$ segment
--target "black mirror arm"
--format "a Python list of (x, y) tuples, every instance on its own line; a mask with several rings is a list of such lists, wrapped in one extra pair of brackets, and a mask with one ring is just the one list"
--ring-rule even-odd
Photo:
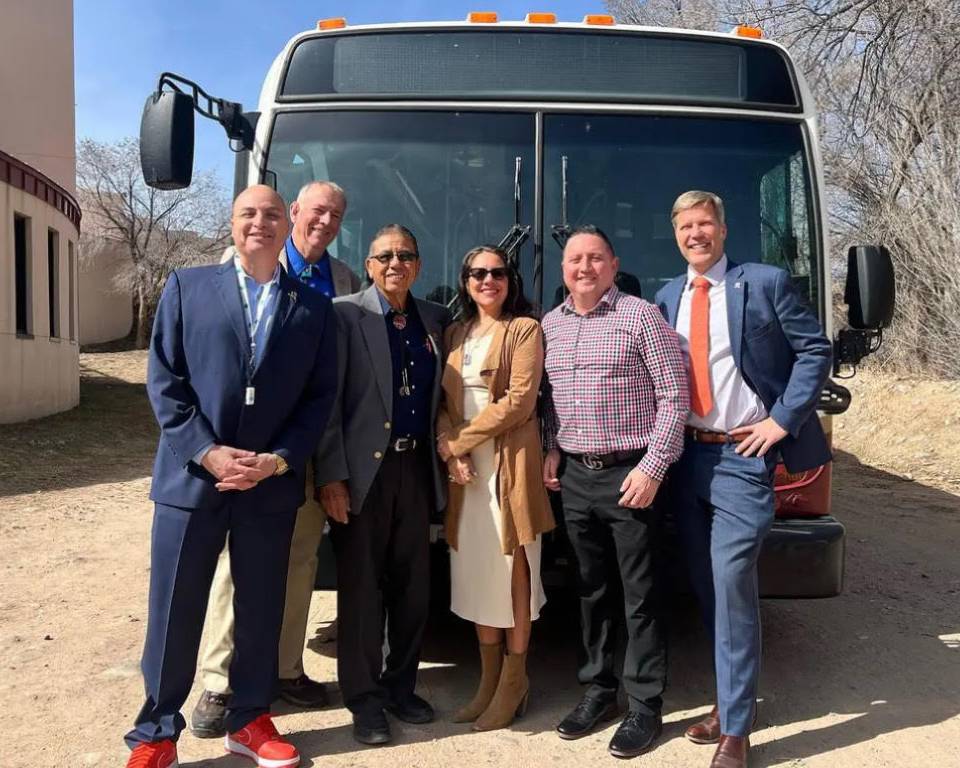
[(241, 104), (209, 95), (196, 83), (172, 72), (165, 72), (160, 75), (156, 93), (162, 92), (165, 86), (169, 89), (190, 96), (193, 101), (195, 111), (204, 117), (217, 121), (224, 129), (230, 141), (230, 146), (233, 151), (238, 152), (253, 149), (253, 127), (244, 116)]
[[(883, 334), (882, 329), (841, 329), (834, 343), (833, 377), (842, 379), (853, 378), (856, 373), (856, 368), (863, 358), (876, 352), (882, 346)], [(846, 365), (852, 366), (852, 371), (845, 375), (841, 375), (842, 367)]]

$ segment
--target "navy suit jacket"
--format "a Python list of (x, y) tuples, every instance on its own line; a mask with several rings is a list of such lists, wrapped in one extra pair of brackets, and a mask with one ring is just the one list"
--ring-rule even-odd
[[(304, 502), (305, 461), (312, 455), (328, 419), (336, 394), (336, 325), (330, 300), (318, 292), (303, 286), (281, 270), (274, 317), (260, 365), (254, 370), (255, 404), (245, 405), (249, 343), (235, 268), (231, 263), (175, 270), (170, 276), (159, 301), (149, 353), (147, 392), (161, 430), (150, 496), (157, 503), (192, 509), (216, 507), (227, 500), (258, 506), (263, 510), (296, 508)], [(292, 469), (283, 475), (267, 478), (249, 491), (220, 493), (215, 487), (216, 478), (191, 460), (209, 442), (281, 455)]]
[[(760, 398), (772, 418), (790, 434), (777, 446), (788, 471), (798, 472), (813, 468), (829, 461), (832, 456), (815, 409), (821, 391), (832, 369), (832, 345), (824, 334), (816, 317), (801, 297), (788, 273), (784, 269), (757, 263), (738, 264), (728, 261), (725, 283), (728, 321), (732, 352), (736, 366), (749, 386)], [(657, 292), (655, 301), (668, 322), (675, 328), (682, 292), (688, 276), (684, 273), (671, 281)]]

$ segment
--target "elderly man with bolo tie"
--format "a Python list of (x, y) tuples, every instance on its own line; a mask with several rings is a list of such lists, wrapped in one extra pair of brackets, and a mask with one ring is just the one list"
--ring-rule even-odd
[[(323, 684), (308, 677), (303, 668), (303, 650), (311, 599), (318, 565), (317, 554), (326, 518), (324, 511), (314, 498), (312, 464), (307, 463), (306, 498), (298, 512), (291, 544), (283, 622), (280, 637), (278, 695), (293, 706), (317, 708), (328, 705), (328, 697)], [(359, 290), (360, 280), (347, 265), (330, 255), (327, 250), (338, 234), (347, 203), (345, 192), (331, 181), (314, 181), (304, 186), (290, 207), (291, 232), (279, 254), (280, 265), (291, 277), (330, 298)], [(201, 738), (224, 736), (224, 718), (230, 694), (229, 669), (234, 650), (233, 584), (230, 575), (229, 545), (223, 551), (216, 570), (208, 608), (206, 647), (200, 663), (204, 690), (191, 714), (190, 725), (192, 733)], [(236, 248), (227, 248), (223, 262), (233, 259)]]
[(759, 550), (774, 518), (773, 476), (778, 455), (791, 473), (809, 470), (832, 458), (814, 408), (831, 369), (831, 345), (785, 270), (757, 263), (733, 263), (723, 251), (727, 231), (722, 200), (711, 192), (690, 191), (678, 196), (671, 214), (678, 246), (689, 268), (658, 292), (656, 301), (667, 320), (678, 331), (689, 365), (691, 401), (683, 456), (670, 472), (668, 494), (706, 627), (713, 640), (718, 704), (706, 718), (687, 729), (686, 736), (697, 743), (718, 743), (711, 768), (746, 767), (760, 666), (761, 642), (757, 569)]
[[(445, 506), (446, 472), (441, 470), (432, 435), (439, 403), (442, 356), (440, 344), (448, 317), (447, 308), (414, 298), (410, 290), (422, 266), (415, 237), (407, 228), (395, 224), (382, 227), (371, 244), (365, 266), (374, 284), (365, 291), (334, 301), (338, 324), (339, 386), (334, 412), (314, 460), (315, 480), (321, 501), (331, 521), (331, 538), (337, 562), (338, 600), (338, 678), (344, 701), (353, 716), (355, 740), (372, 746), (387, 743), (392, 737), (384, 709), (405, 722), (424, 723), (434, 719), (432, 706), (414, 693), (422, 639), (429, 606), (429, 521), (432, 510)], [(389, 649), (385, 663), (382, 655), (385, 619)]]
[(330, 368), (336, 354), (335, 322), (330, 300), (293, 280), (278, 266), (277, 253), (288, 231), (283, 200), (270, 187), (254, 186), (241, 193), (234, 203), (231, 224), (237, 254), (229, 263), (174, 271), (159, 301), (149, 354), (147, 392), (161, 429), (150, 497), (154, 501), (148, 622), (142, 665), (147, 698), (126, 741), (132, 749), (129, 768), (168, 768), (177, 764), (176, 741), (186, 722), (179, 712), (192, 686), (209, 590), (220, 552), (229, 538), (236, 619), (234, 639), (236, 650), (229, 673), (232, 692), (225, 717), (227, 750), (245, 756), (261, 767), (279, 768), (299, 764), (298, 751), (278, 734), (268, 714), (277, 675), (278, 642), (283, 610), (288, 555), (297, 509), (304, 500), (305, 465), (324, 428), (336, 397), (336, 379)]
[[(605, 234), (593, 225), (576, 228), (567, 241), (562, 258), (563, 280), (570, 293), (566, 301), (546, 315), (542, 323), (546, 342), (545, 367), (550, 391), (545, 420), (544, 484), (561, 494), (565, 525), (577, 562), (583, 653), (578, 679), (587, 688), (579, 704), (556, 728), (562, 739), (577, 739), (617, 714), (618, 677), (614, 665), (617, 626), (625, 617), (627, 641), (621, 677), (630, 708), (609, 744), (609, 752), (618, 757), (634, 757), (652, 747), (661, 731), (661, 705), (666, 676), (666, 653), (660, 625), (655, 575), (661, 514), (652, 504), (669, 465), (680, 456), (689, 392), (678, 339), (652, 304), (619, 291), (614, 283), (619, 263)], [(623, 603), (616, 600), (622, 584)]]

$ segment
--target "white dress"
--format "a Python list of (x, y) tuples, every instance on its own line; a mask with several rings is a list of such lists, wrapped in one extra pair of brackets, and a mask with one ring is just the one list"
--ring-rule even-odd
[[(513, 556), (502, 554), (501, 533), (501, 514), (499, 506), (495, 465), (494, 439), (489, 439), (472, 450), (470, 455), (478, 475), (465, 489), (458, 534), (459, 550), (450, 550), (451, 574), (451, 610), (460, 617), (481, 625), (500, 628), (511, 628), (515, 625), (511, 594)], [(488, 387), (479, 374), (493, 334), (488, 334), (479, 340), (467, 340), (470, 362), (464, 361), (462, 371), (464, 399), (464, 417), (469, 420), (481, 412), (489, 402)], [(546, 600), (540, 577), (541, 539), (538, 534), (536, 541), (523, 545), (530, 571), (530, 616), (535, 621)]]

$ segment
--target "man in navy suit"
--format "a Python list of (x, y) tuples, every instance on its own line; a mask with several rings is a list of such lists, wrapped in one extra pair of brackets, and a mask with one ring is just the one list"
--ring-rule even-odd
[(161, 430), (150, 496), (155, 503), (151, 551), (149, 615), (142, 667), (147, 698), (126, 741), (133, 750), (128, 766), (166, 768), (177, 765), (176, 741), (186, 722), (179, 712), (192, 686), (209, 590), (220, 551), (228, 537), (235, 594), (235, 654), (230, 667), (231, 696), (225, 721), (227, 750), (274, 768), (298, 765), (298, 751), (276, 733), (269, 716), (278, 663), (278, 642), (283, 610), (288, 554), (297, 509), (304, 502), (305, 468), (329, 416), (336, 394), (336, 330), (330, 300), (287, 276), (276, 258), (288, 231), (284, 202), (269, 186), (253, 186), (236, 197), (231, 220), (236, 254), (227, 264), (176, 270), (169, 278), (159, 302), (149, 356), (147, 391)]
[(706, 718), (687, 729), (687, 737), (698, 743), (719, 743), (710, 768), (740, 768), (746, 765), (760, 666), (761, 640), (756, 559), (774, 516), (773, 476), (778, 455), (792, 473), (827, 463), (832, 456), (814, 408), (831, 369), (831, 345), (786, 271), (769, 265), (730, 262), (724, 252), (725, 229), (723, 201), (713, 193), (690, 190), (675, 200), (671, 216), (678, 246), (688, 265), (687, 272), (664, 286), (655, 297), (660, 310), (679, 335), (690, 373), (691, 400), (683, 456), (670, 471), (668, 492), (706, 627), (713, 639), (718, 704)]

